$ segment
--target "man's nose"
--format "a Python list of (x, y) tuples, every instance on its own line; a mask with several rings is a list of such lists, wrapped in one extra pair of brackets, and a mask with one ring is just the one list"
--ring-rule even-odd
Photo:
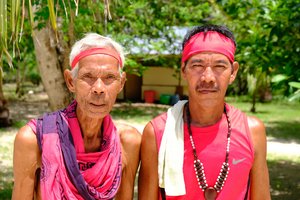
[(97, 78), (93, 85), (92, 90), (93, 93), (96, 94), (100, 95), (101, 94), (105, 92), (105, 85), (101, 78)]
[(206, 67), (202, 74), (201, 75), (201, 81), (208, 83), (215, 82), (215, 75), (211, 67)]

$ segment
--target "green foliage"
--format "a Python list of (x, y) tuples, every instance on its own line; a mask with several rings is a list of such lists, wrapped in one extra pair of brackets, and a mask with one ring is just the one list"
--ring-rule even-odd
[(300, 82), (289, 82), (289, 85), (296, 88), (300, 89)]
[[(141, 75), (147, 66), (158, 64), (170, 67), (179, 68), (181, 62), (176, 59), (170, 59), (165, 55), (180, 55), (181, 43), (185, 31), (178, 32), (179, 29), (186, 29), (199, 24), (213, 23), (227, 25), (235, 34), (238, 46), (235, 59), (240, 63), (240, 71), (236, 80), (228, 92), (241, 95), (248, 93), (248, 80), (249, 74), (258, 80), (260, 71), (265, 73), (266, 90), (272, 90), (273, 95), (282, 95), (289, 96), (295, 92), (287, 83), (299, 80), (300, 74), (299, 62), (300, 42), (300, 0), (279, 0), (263, 1), (255, 0), (251, 1), (223, 0), (195, 1), (191, 0), (183, 1), (159, 0), (149, 1), (145, 0), (127, 1), (110, 0), (110, 7), (111, 20), (103, 1), (97, 0), (93, 1), (81, 0), (78, 7), (74, 1), (54, 0), (48, 1), (32, 0), (32, 5), (37, 7), (34, 20), (38, 23), (38, 28), (44, 27), (49, 18), (53, 19), (53, 12), (55, 13), (60, 36), (69, 47), (86, 32), (95, 32), (112, 37), (124, 46), (129, 54), (125, 69), (127, 72)], [(33, 54), (33, 46), (23, 51), (27, 55)], [(286, 77), (276, 81), (270, 81), (277, 75), (282, 75)], [(48, 2), (53, 2), (54, 7), (49, 9)], [(31, 21), (25, 21), (25, 25), (30, 26)], [(28, 40), (31, 36), (23, 37), (23, 40)], [(33, 58), (32, 63), (36, 65)], [(25, 73), (30, 74), (30, 70)]]
[(145, 67), (139, 63), (138, 64), (137, 60), (133, 59), (129, 57), (130, 58), (126, 58), (124, 70), (125, 71), (131, 74), (134, 74), (139, 76), (139, 75), (143, 74), (143, 71), (146, 70), (146, 67)]
[[(166, 65), (161, 55), (172, 54), (170, 55), (178, 54), (181, 48), (180, 44), (183, 36), (175, 33), (177, 29), (199, 23), (204, 22), (204, 20), (210, 16), (210, 12), (211, 10), (207, 1), (201, 1), (197, 3), (194, 1), (170, 1), (166, 0), (162, 1), (152, 1), (140, 0), (135, 2), (127, 1), (115, 1), (111, 6), (112, 20), (107, 22), (106, 33), (110, 34), (126, 47), (131, 55), (130, 58), (138, 62), (140, 67), (148, 66), (152, 66), (156, 63), (160, 62)], [(179, 67), (180, 62), (170, 65)], [(143, 59), (140, 59), (142, 55)]]
[[(236, 57), (241, 64), (242, 72), (246, 73), (255, 74), (256, 69), (260, 68), (269, 75), (283, 74), (289, 78), (289, 81), (296, 80), (300, 77), (299, 61), (300, 43), (300, 11), (300, 0), (292, 1), (293, 0), (252, 1), (222, 0), (224, 1), (218, 1), (222, 6), (224, 12), (222, 14), (218, 19), (230, 26), (236, 34), (238, 46)], [(289, 94), (288, 88), (287, 86), (283, 94)], [(288, 85), (286, 81), (284, 85)]]
[(289, 101), (293, 101), (298, 99), (299, 101), (300, 97), (300, 82), (289, 82), (289, 84), (292, 88), (293, 87), (298, 89), (289, 97)]
[(13, 127), (16, 128), (20, 129), (22, 127), (25, 125), (26, 125), (27, 121), (26, 120), (22, 120), (20, 121), (16, 121), (13, 123)]
[(31, 72), (30, 74), (29, 72), (29, 79), (33, 84), (38, 85), (40, 84), (41, 80), (41, 78), (39, 74), (35, 72)]
[(272, 83), (279, 83), (280, 82), (288, 79), (288, 76), (284, 74), (277, 74), (274, 76), (273, 77), (271, 80)]

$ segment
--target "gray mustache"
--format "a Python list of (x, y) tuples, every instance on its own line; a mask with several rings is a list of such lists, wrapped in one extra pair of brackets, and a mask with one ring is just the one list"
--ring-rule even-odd
[(196, 86), (196, 91), (208, 90), (211, 91), (218, 91), (219, 89), (219, 87), (214, 84), (200, 84)]

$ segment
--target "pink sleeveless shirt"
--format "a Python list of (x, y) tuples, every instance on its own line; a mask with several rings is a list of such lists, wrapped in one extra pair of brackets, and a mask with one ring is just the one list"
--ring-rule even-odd
[[(254, 159), (254, 151), (246, 115), (239, 110), (231, 106), (227, 105), (228, 114), (230, 118), (232, 127), (229, 160), (230, 169), (228, 177), (222, 190), (218, 195), (217, 199), (222, 200), (244, 200), (247, 189), (249, 175)], [(225, 114), (223, 114), (222, 119), (214, 125), (206, 127), (197, 127), (192, 125), (191, 127), (198, 156), (203, 164), (208, 186), (213, 187), (216, 181), (222, 165), (225, 159), (227, 138), (228, 126)], [(186, 191), (186, 195), (173, 197), (166, 195), (166, 200), (204, 200), (204, 193), (199, 187), (196, 178), (193, 163), (194, 161), (192, 147), (189, 138), (187, 125), (185, 122), (184, 127), (184, 161), (183, 168)], [(153, 127), (155, 132), (157, 146), (159, 150), (167, 116), (166, 112), (151, 121)]]

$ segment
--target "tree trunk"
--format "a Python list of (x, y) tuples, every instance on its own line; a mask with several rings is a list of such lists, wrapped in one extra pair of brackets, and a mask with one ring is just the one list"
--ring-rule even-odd
[(24, 90), (24, 84), (25, 80), (26, 68), (23, 63), (25, 62), (22, 62), (20, 57), (15, 58), (18, 59), (18, 66), (16, 66), (17, 73), (16, 76), (16, 90), (15, 92), (19, 98), (23, 96), (25, 91)]
[(50, 107), (53, 110), (61, 109), (62, 108), (69, 104), (71, 99), (71, 95), (67, 88), (64, 80), (63, 71), (64, 67), (63, 66), (63, 62), (58, 61), (60, 56), (65, 57), (58, 51), (58, 47), (55, 35), (49, 25), (39, 30), (35, 30), (33, 38), (36, 56), (38, 67), (45, 90), (48, 95), (49, 99)]
[(250, 110), (253, 114), (254, 113), (256, 112), (256, 106), (255, 108), (256, 104), (256, 88), (254, 92), (253, 91), (252, 102), (252, 106)]
[(0, 127), (4, 127), (9, 126), (11, 125), (11, 121), (8, 107), (7, 106), (7, 102), (5, 98), (4, 97), (3, 88), (2, 73), (2, 69), (0, 69)]

